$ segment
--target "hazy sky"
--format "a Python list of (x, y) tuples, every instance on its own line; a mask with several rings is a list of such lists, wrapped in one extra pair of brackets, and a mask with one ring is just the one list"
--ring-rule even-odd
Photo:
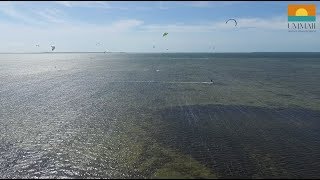
[[(87, 2), (83, 1), (77, 2), (68, 1), (46, 2), (11, 2), (0, 2), (0, 52), (36, 52), (51, 51), (51, 45), (56, 45), (56, 52), (73, 51), (105, 51), (146, 52), (164, 52), (168, 48), (170, 52), (212, 52), (214, 46), (216, 52), (243, 52), (266, 51), (315, 51), (320, 52), (320, 22), (319, 9), (317, 9), (317, 32), (288, 32), (287, 25), (287, 5), (291, 3), (298, 4), (300, 2), (213, 2), (188, 1), (156, 2), (111, 2), (95, 1)], [(235, 28), (233, 22), (225, 23), (228, 18), (236, 18), (239, 25)], [(316, 4), (320, 9), (320, 2), (302, 2), (302, 4)], [(170, 33), (166, 38), (161, 37), (164, 32)]]

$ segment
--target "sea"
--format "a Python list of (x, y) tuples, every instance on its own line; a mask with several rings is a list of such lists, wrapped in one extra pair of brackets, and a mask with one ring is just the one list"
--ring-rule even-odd
[(0, 178), (170, 178), (320, 178), (320, 53), (287, 53), (56, 53), (0, 54)]

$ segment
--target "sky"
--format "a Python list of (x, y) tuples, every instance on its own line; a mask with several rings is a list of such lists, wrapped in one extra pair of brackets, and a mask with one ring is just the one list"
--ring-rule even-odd
[[(316, 26), (317, 32), (288, 32), (287, 11), (288, 4), (314, 4), (320, 9), (320, 2), (316, 1), (303, 2), (275, 1), (262, 1), (258, 2), (250, 1), (219, 1), (129, 1), (47, 1), (14, 1), (1, 1), (0, 6), (0, 52), (42, 52), (51, 51), (51, 45), (56, 46), (55, 52), (88, 52), (97, 51), (102, 52), (106, 51), (119, 52), (320, 52), (320, 10), (317, 9)], [(233, 21), (226, 22), (229, 18), (235, 18), (238, 23), (236, 27)], [(167, 37), (162, 37), (164, 32), (168, 32)]]

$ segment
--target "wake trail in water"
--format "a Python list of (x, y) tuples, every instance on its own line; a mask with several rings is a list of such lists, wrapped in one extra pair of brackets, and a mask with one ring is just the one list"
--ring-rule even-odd
[(212, 84), (212, 82), (188, 82), (176, 81), (178, 82), (172, 81), (109, 81), (109, 83), (156, 83), (171, 84)]

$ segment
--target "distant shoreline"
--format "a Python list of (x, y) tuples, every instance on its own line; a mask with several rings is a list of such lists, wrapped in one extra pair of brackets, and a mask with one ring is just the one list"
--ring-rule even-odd
[(0, 54), (52, 54), (73, 53), (99, 53), (106, 54), (115, 53), (119, 53), (138, 54), (160, 54), (164, 53), (168, 54), (172, 53), (191, 54), (229, 54), (289, 54), (287, 53), (294, 54), (320, 54), (320, 52), (0, 52)]
[(0, 52), (0, 54), (51, 54), (66, 53), (107, 53), (105, 54), (110, 53), (126, 53), (124, 52)]

